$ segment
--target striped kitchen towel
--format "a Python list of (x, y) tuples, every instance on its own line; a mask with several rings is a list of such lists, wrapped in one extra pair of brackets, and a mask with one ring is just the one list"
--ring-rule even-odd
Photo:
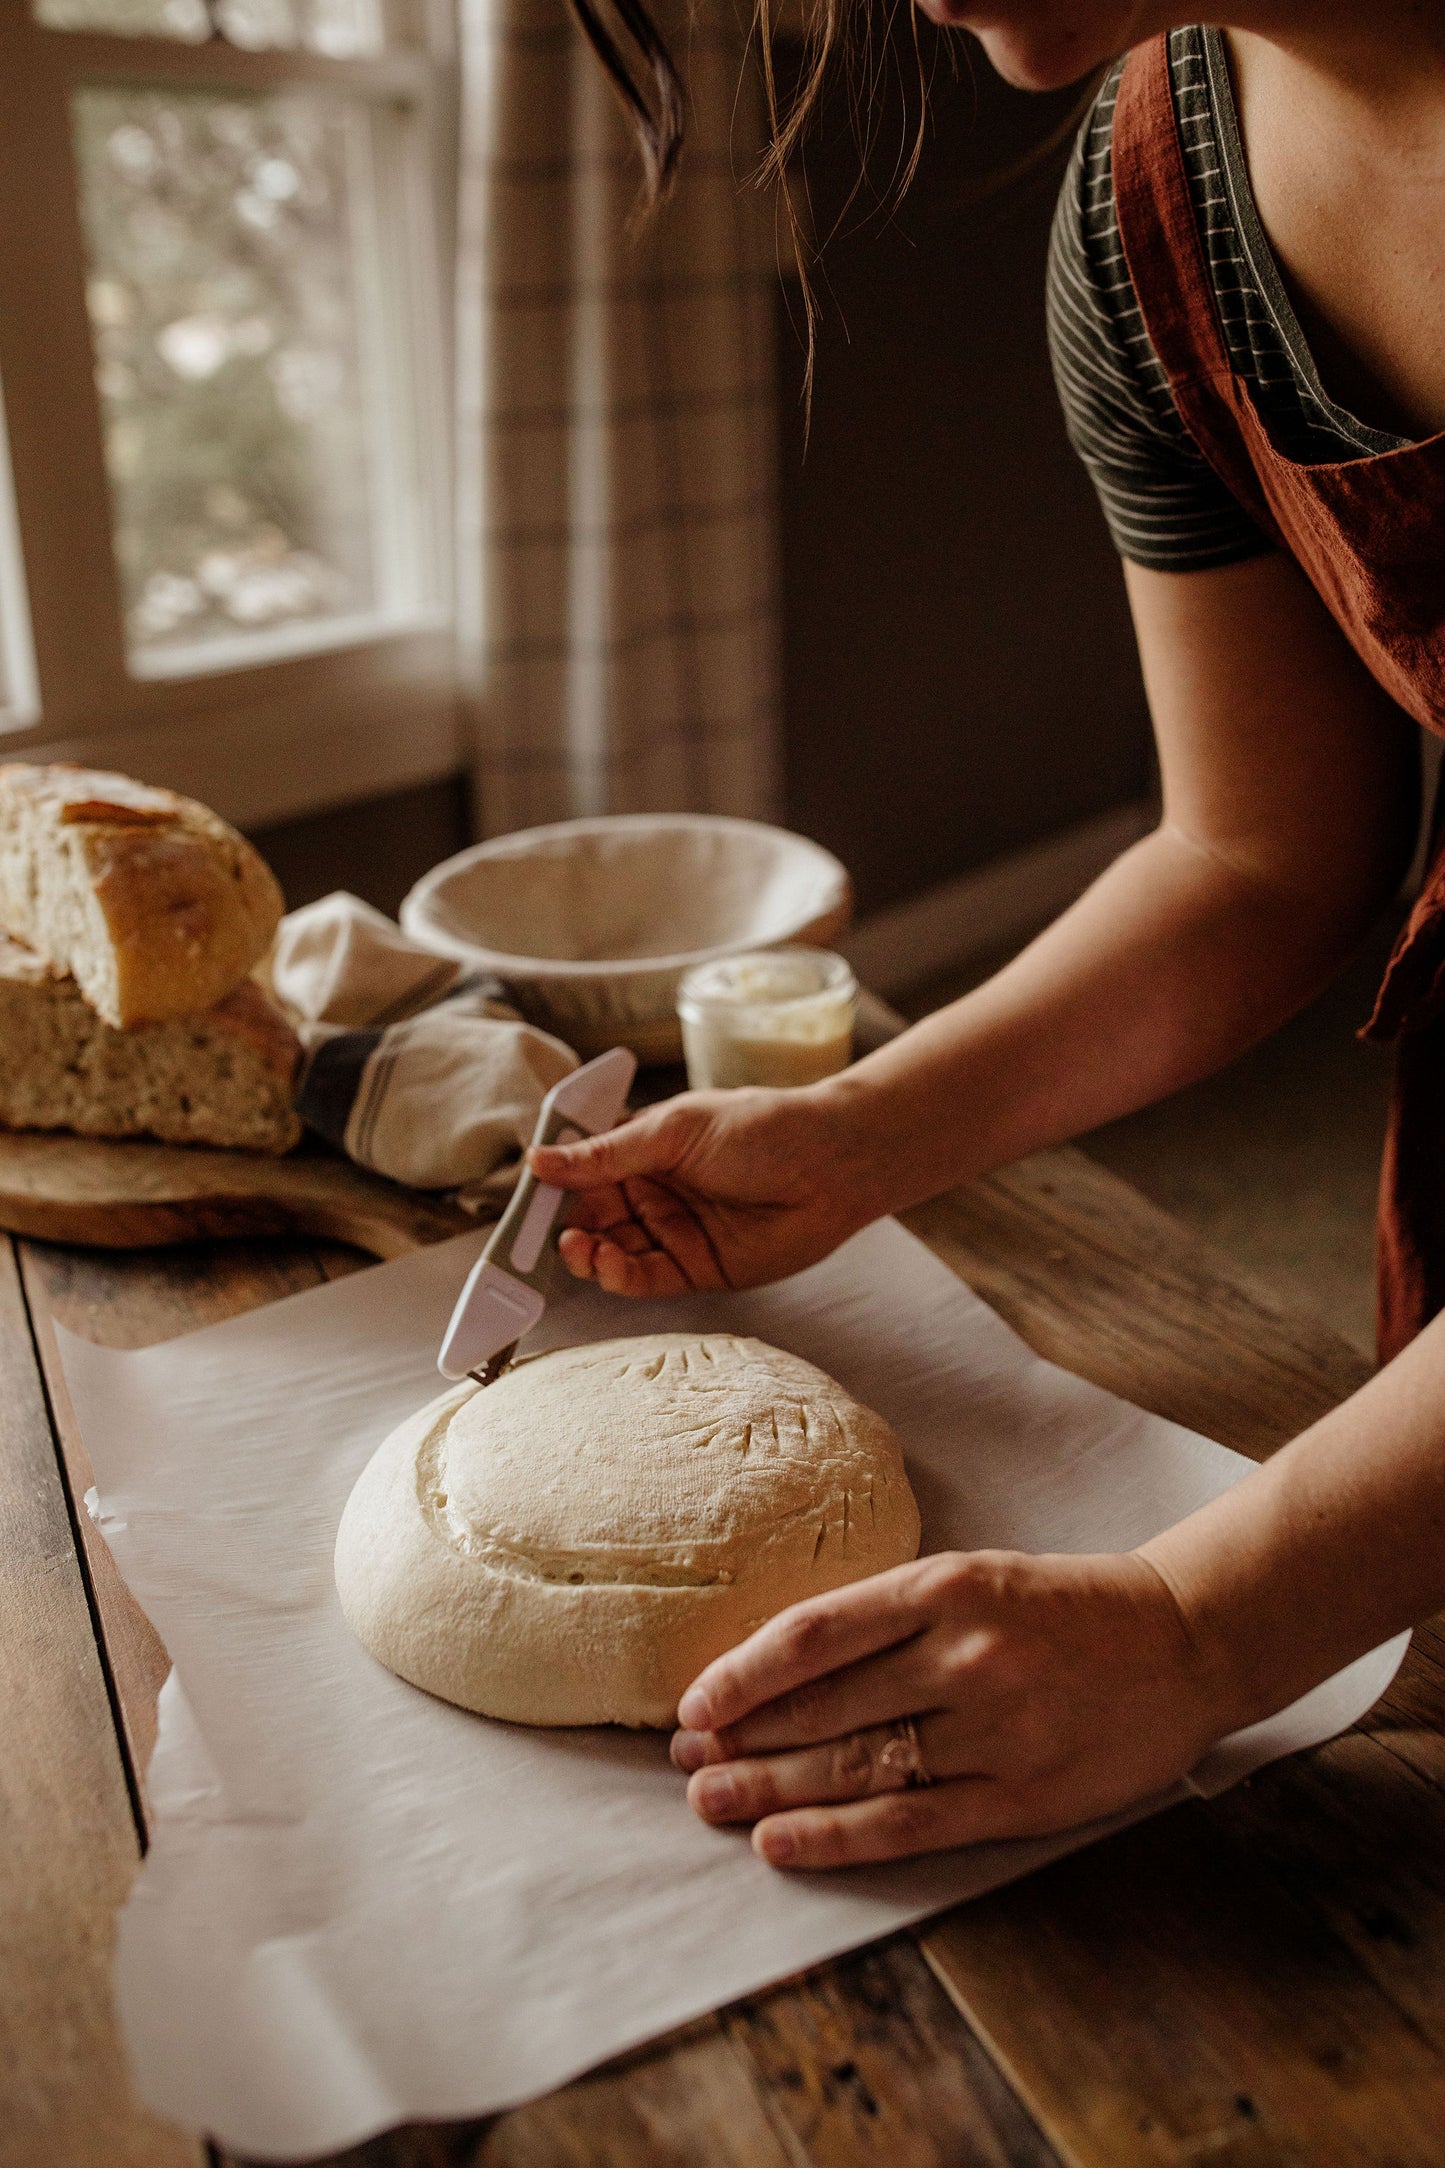
[(285, 917), (267, 966), (271, 987), (307, 1050), (297, 1094), (297, 1110), (310, 1128), (368, 1168), (419, 1189), (457, 1191), (462, 1202), (483, 1209), (510, 1190), (546, 1090), (577, 1066), (577, 1056), (559, 1040), (523, 1022), (497, 979), (474, 973), (410, 940), (395, 923), (353, 895), (338, 891)]

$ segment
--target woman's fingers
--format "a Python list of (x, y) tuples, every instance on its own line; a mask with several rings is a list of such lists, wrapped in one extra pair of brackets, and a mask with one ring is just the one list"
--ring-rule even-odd
[(663, 1171), (675, 1163), (684, 1142), (669, 1109), (638, 1115), (601, 1134), (566, 1145), (535, 1146), (526, 1154), (537, 1179), (567, 1190), (588, 1191), (603, 1185), (616, 1185), (628, 1177)]
[(598, 1240), (593, 1259), (593, 1277), (605, 1293), (634, 1298), (673, 1296), (687, 1291), (690, 1284), (672, 1257), (650, 1245), (632, 1254), (610, 1237)]
[(630, 1296), (673, 1295), (691, 1289), (713, 1289), (726, 1285), (715, 1251), (699, 1219), (685, 1201), (661, 1184), (638, 1180), (585, 1193), (574, 1200), (568, 1225), (557, 1243), (563, 1262), (576, 1278), (595, 1280), (606, 1292)]
[(754, 1848), (776, 1865), (814, 1869), (880, 1860), (979, 1841), (1036, 1836), (1086, 1822), (1167, 1790), (1222, 1728), (1219, 1697), (1182, 1632), (1177, 1607), (1152, 1566), (1132, 1555), (1087, 1557), (945, 1553), (797, 1606), (707, 1669), (682, 1698), (674, 1759), (690, 1773), (689, 1800), (706, 1819), (752, 1821)]
[(771, 1700), (721, 1731), (721, 1741), (731, 1758), (777, 1753), (844, 1738), (942, 1703), (941, 1684), (930, 1661), (931, 1647), (926, 1637), (912, 1634), (908, 1639), (870, 1657), (834, 1669)]
[(810, 1806), (769, 1816), (755, 1824), (751, 1839), (754, 1852), (776, 1867), (816, 1870), (877, 1862), (1003, 1837), (1035, 1834), (1063, 1824), (1047, 1818), (1040, 1824), (1005, 1785), (991, 1778), (966, 1776), (948, 1782), (882, 1794), (852, 1803)]
[(968, 1774), (924, 1786), (873, 1795), (855, 1802), (811, 1805), (769, 1814), (753, 1825), (753, 1850), (775, 1867), (822, 1869), (883, 1861), (962, 1845), (1038, 1837), (1077, 1826), (1081, 1821), (1112, 1810), (1135, 1793), (1129, 1790), (1092, 1797), (1080, 1793), (1073, 1772), (1061, 1769), (1045, 1780), (1019, 1782), (988, 1774)]
[(630, 1222), (631, 1215), (625, 1194), (620, 1184), (612, 1184), (573, 1194), (566, 1208), (567, 1226), (595, 1233), (610, 1232)]
[(633, 1223), (641, 1227), (650, 1243), (673, 1260), (685, 1285), (697, 1289), (720, 1289), (728, 1284), (704, 1225), (690, 1203), (667, 1185), (638, 1178), (624, 1184), (624, 1195)]
[(564, 1229), (557, 1248), (569, 1272), (578, 1279), (595, 1281), (605, 1292), (630, 1297), (672, 1296), (686, 1291), (688, 1285), (672, 1259), (649, 1244), (639, 1230), (617, 1229), (615, 1236), (597, 1236), (580, 1229)]
[[(713, 1735), (678, 1734), (672, 1758), (691, 1772), (687, 1801), (700, 1818), (714, 1824), (753, 1823), (753, 1849), (772, 1864), (803, 1869), (827, 1868), (900, 1857), (944, 1847), (1047, 1833), (1117, 1802), (1085, 1799), (1070, 1783), (1067, 1767), (1030, 1780), (1008, 1779), (988, 1767), (999, 1744), (947, 1710), (913, 1719), (914, 1746), (898, 1723), (875, 1726), (814, 1747), (751, 1758), (736, 1758)], [(928, 1782), (915, 1781), (920, 1760)]]
[[(746, 1641), (711, 1663), (684, 1693), (677, 1718), (682, 1729), (700, 1732), (734, 1731), (751, 1712), (799, 1690), (844, 1665), (853, 1664), (915, 1634), (926, 1622), (922, 1608), (921, 1562), (914, 1562), (791, 1607), (764, 1624)], [(794, 1733), (792, 1738), (827, 1736), (826, 1732)]]
[[(852, 1801), (907, 1788), (910, 1770), (916, 1765), (913, 1744), (899, 1724), (889, 1723), (855, 1732), (822, 1745), (754, 1759), (715, 1760), (711, 1754), (692, 1762), (686, 1743), (698, 1735), (680, 1734), (674, 1744), (673, 1760), (680, 1766), (694, 1768), (687, 1789), (688, 1803), (702, 1819), (715, 1823), (755, 1822), (792, 1807)], [(947, 1738), (946, 1719), (924, 1717), (912, 1725), (923, 1765), (933, 1779), (967, 1773), (967, 1751)]]

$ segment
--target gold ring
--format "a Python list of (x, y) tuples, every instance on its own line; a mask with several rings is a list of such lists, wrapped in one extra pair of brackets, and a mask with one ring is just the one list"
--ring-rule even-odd
[(894, 1779), (899, 1788), (918, 1788), (930, 1785), (934, 1781), (926, 1766), (914, 1719), (906, 1718), (895, 1721), (889, 1728), (890, 1736), (879, 1752), (877, 1762), (879, 1771)]

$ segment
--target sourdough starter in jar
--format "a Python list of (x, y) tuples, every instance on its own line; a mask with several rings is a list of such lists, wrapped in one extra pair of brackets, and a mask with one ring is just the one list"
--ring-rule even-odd
[(845, 959), (824, 951), (790, 948), (718, 959), (694, 967), (683, 979), (678, 998), (689, 1084), (694, 1088), (752, 1085), (800, 1087), (845, 1069), (851, 1058), (858, 988)]

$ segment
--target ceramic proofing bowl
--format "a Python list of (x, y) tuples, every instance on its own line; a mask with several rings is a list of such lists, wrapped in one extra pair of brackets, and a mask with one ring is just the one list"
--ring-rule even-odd
[(519, 831), (471, 847), (435, 867), (416, 884), (401, 906), (401, 923), (407, 935), (438, 952), (500, 976), (527, 1019), (565, 1039), (584, 1058), (621, 1043), (648, 1064), (681, 1059), (681, 1040), (675, 1005), (679, 980), (692, 965), (713, 957), (798, 941), (826, 947), (841, 934), (851, 918), (852, 890), (846, 870), (831, 854), (806, 839), (764, 824), (720, 816), (678, 814), (596, 817)]

